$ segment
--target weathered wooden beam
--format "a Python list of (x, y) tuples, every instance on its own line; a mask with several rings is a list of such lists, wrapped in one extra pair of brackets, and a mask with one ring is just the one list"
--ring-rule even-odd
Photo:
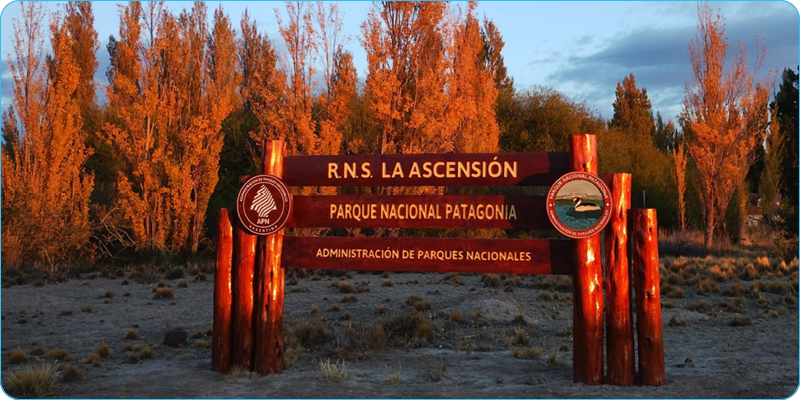
[(607, 383), (612, 385), (631, 386), (635, 384), (635, 363), (633, 330), (631, 321), (630, 278), (630, 271), (628, 259), (628, 216), (630, 208), (631, 184), (631, 174), (625, 173), (606, 174), (605, 180), (611, 190), (611, 219), (605, 231), (606, 276), (605, 281), (607, 303), (606, 308)]
[[(284, 297), (284, 270), (281, 264), (284, 231), (282, 230), (270, 235), (259, 237), (259, 262), (256, 277), (256, 284), (257, 300), (255, 310), (255, 345), (254, 370), (261, 374), (273, 374), (282, 372), (284, 363), (283, 313)], [(285, 141), (267, 141), (263, 149), (262, 158), (262, 173), (282, 178), (284, 174)]]
[(634, 283), (636, 296), (637, 328), (639, 364), (642, 385), (660, 386), (665, 384), (665, 366), (663, 342), (663, 331), (660, 298), (660, 286), (657, 223), (657, 214), (655, 209), (634, 209), (633, 214), (633, 259)]
[[(600, 239), (599, 234), (588, 238), (575, 240), (573, 284), (573, 375), (574, 381), (589, 384), (602, 384), (604, 376), (603, 359), (603, 295)], [(579, 134), (571, 137), (571, 170), (598, 174), (596, 135)]]
[(212, 346), (212, 370), (219, 372), (228, 372), (231, 361), (232, 317), (232, 273), (233, 251), (233, 232), (227, 208), (220, 208), (216, 248), (216, 262), (214, 288), (214, 312)]

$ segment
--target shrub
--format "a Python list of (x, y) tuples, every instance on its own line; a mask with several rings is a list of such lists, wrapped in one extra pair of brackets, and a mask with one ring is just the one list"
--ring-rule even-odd
[(350, 282), (346, 281), (339, 281), (336, 285), (336, 286), (340, 293), (352, 293), (354, 290), (353, 286)]
[(710, 311), (711, 307), (709, 303), (705, 300), (701, 300), (696, 302), (695, 302), (689, 306), (689, 310), (701, 313), (706, 313)]
[(49, 395), (55, 394), (58, 390), (56, 374), (56, 368), (47, 362), (36, 366), (31, 366), (8, 374), (5, 379), (3, 385), (3, 389), (11, 396), (19, 398), (40, 398)]
[(331, 363), (330, 359), (320, 360), (318, 367), (320, 372), (319, 379), (330, 382), (334, 382), (348, 379), (347, 366), (343, 360), (338, 360), (334, 363)]
[(411, 294), (407, 299), (406, 303), (412, 306), (415, 310), (419, 311), (430, 310), (431, 306), (430, 302), (421, 298), (415, 294)]
[(530, 337), (524, 329), (517, 327), (515, 327), (512, 336), (507, 342), (511, 345), (526, 345), (530, 342)]
[(684, 297), (684, 293), (681, 287), (673, 285), (668, 285), (665, 289), (665, 294), (667, 298), (682, 298)]
[(386, 330), (390, 332), (390, 336), (410, 339), (415, 337), (424, 339), (429, 342), (433, 340), (434, 332), (433, 324), (422, 314), (418, 312), (413, 312), (409, 314), (398, 316), (384, 323)]
[(698, 295), (709, 293), (715, 293), (719, 292), (719, 288), (716, 282), (707, 277), (700, 280), (696, 285), (696, 290)]
[(688, 322), (686, 319), (673, 316), (670, 320), (668, 324), (670, 326), (678, 326), (683, 327), (688, 326)]
[(513, 347), (511, 351), (511, 355), (513, 358), (530, 359), (539, 359), (543, 353), (543, 349), (540, 347), (531, 347), (525, 350), (520, 350), (516, 347)]
[(735, 314), (731, 319), (729, 323), (730, 326), (735, 326), (735, 327), (752, 325), (752, 320), (748, 317), (743, 317), (743, 316), (739, 314)]
[(307, 321), (300, 321), (289, 329), (290, 334), (289, 341), (295, 341), (304, 347), (309, 348), (316, 346), (321, 345), (330, 340), (332, 336), (326, 327), (322, 322), (317, 322), (312, 324)]
[(460, 323), (464, 320), (463, 319), (462, 313), (458, 309), (454, 309), (451, 314), (449, 320), (451, 322), (456, 323)]
[(27, 362), (28, 357), (26, 352), (19, 345), (9, 351), (8, 359), (10, 364), (22, 364)]
[(96, 348), (95, 352), (102, 358), (107, 358), (111, 356), (111, 352), (110, 347), (107, 343), (103, 342), (100, 342), (96, 347)]
[(184, 272), (183, 268), (179, 267), (177, 267), (172, 269), (166, 274), (165, 278), (169, 280), (172, 280), (184, 278)]
[(172, 288), (170, 287), (159, 287), (161, 288), (156, 288), (152, 298), (161, 300), (166, 299), (173, 299), (174, 297), (174, 292)]
[(79, 367), (76, 367), (70, 364), (65, 364), (60, 366), (61, 374), (61, 378), (63, 382), (72, 382), (82, 380), (84, 379), (84, 370)]
[(69, 352), (64, 348), (56, 348), (58, 349), (54, 349), (50, 350), (47, 354), (47, 357), (53, 359), (57, 360), (68, 361), (72, 359), (72, 358), (69, 354)]
[(358, 300), (356, 296), (354, 295), (343, 295), (341, 301), (341, 303), (348, 303), (357, 302)]
[(484, 285), (484, 287), (497, 287), (501, 286), (502, 282), (500, 275), (496, 274), (482, 274), (481, 279), (481, 281)]

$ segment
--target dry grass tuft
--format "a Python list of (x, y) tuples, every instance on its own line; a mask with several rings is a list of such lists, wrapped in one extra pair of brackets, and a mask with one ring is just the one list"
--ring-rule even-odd
[(518, 349), (517, 347), (513, 347), (511, 351), (511, 355), (513, 358), (528, 359), (539, 359), (543, 353), (543, 349), (540, 347), (531, 347), (527, 349), (523, 350)]
[(747, 293), (747, 289), (741, 284), (737, 282), (729, 286), (723, 290), (722, 294), (728, 296), (733, 296), (738, 297), (742, 296)]
[(54, 394), (58, 391), (56, 368), (51, 364), (45, 363), (36, 366), (32, 366), (13, 372), (7, 374), (3, 383), (3, 388), (10, 396), (18, 398), (40, 398)]
[(401, 367), (400, 369), (399, 367), (397, 371), (393, 371), (387, 364), (387, 375), (385, 381), (386, 383), (391, 384), (398, 384), (403, 382), (401, 375), (402, 371)]
[(346, 380), (350, 377), (347, 372), (347, 364), (342, 360), (338, 360), (333, 364), (330, 359), (326, 359), (319, 362), (318, 366), (320, 374), (319, 374), (318, 378), (324, 381), (335, 382)]
[(420, 338), (430, 342), (434, 339), (434, 328), (432, 324), (422, 313), (416, 312), (412, 313), (395, 317), (384, 323), (385, 328), (391, 337), (408, 339), (413, 338)]
[(455, 323), (459, 323), (463, 322), (463, 318), (462, 314), (459, 309), (454, 309), (451, 314), (449, 320), (450, 322)]
[(680, 318), (673, 316), (670, 320), (668, 324), (670, 326), (680, 327), (684, 327), (688, 326), (688, 322), (689, 321), (684, 318)]
[(39, 356), (43, 355), (44, 354), (44, 350), (42, 346), (37, 346), (39, 345), (32, 347), (29, 353), (32, 355)]
[(547, 364), (555, 365), (564, 366), (568, 365), (568, 362), (564, 359), (559, 358), (558, 355), (557, 351), (552, 351), (548, 356), (547, 361), (546, 359)]
[(19, 346), (17, 346), (9, 351), (8, 358), (8, 362), (11, 364), (22, 364), (27, 362), (28, 357), (26, 351)]
[(423, 299), (415, 294), (411, 294), (407, 299), (406, 303), (412, 306), (415, 310), (420, 311), (428, 310), (432, 307), (430, 301)]
[(513, 331), (512, 335), (507, 341), (507, 345), (512, 345), (517, 346), (522, 345), (526, 345), (530, 342), (530, 337), (526, 331), (520, 327), (516, 327)]
[(382, 315), (386, 313), (386, 305), (384, 304), (380, 304), (377, 310), (377, 311), (378, 314)]
[(689, 307), (690, 310), (693, 311), (700, 313), (706, 313), (710, 311), (711, 307), (708, 301), (704, 300), (700, 300), (691, 304)]
[(93, 310), (92, 306), (87, 304), (88, 305), (85, 305), (81, 306), (81, 311), (85, 313), (92, 313), (93, 311)]
[(481, 279), (481, 281), (484, 285), (484, 287), (500, 287), (502, 283), (502, 280), (499, 274), (482, 274)]
[(393, 287), (394, 285), (393, 281), (390, 279), (384, 279), (383, 283), (382, 284), (383, 287)]
[(130, 329), (124, 334), (123, 339), (135, 340), (139, 338), (139, 336), (135, 329)]
[(100, 342), (96, 347), (96, 348), (95, 352), (102, 358), (107, 358), (111, 356), (111, 352), (110, 347), (107, 343), (103, 342)]
[(719, 289), (718, 284), (713, 280), (709, 278), (705, 277), (700, 280), (696, 285), (696, 291), (698, 295), (702, 295), (708, 293), (718, 293)]
[(111, 299), (114, 297), (114, 293), (111, 291), (109, 290), (100, 295), (100, 298), (104, 298)]
[(164, 286), (166, 287), (161, 287), (155, 288), (155, 290), (153, 294), (153, 299), (162, 299), (160, 300), (169, 299), (173, 299), (174, 297), (174, 290), (170, 287)]
[(358, 300), (356, 296), (351, 294), (352, 295), (343, 295), (341, 299), (341, 303), (350, 303), (357, 302)]
[(234, 382), (238, 380), (243, 378), (250, 379), (255, 379), (259, 377), (259, 374), (255, 372), (240, 366), (233, 366), (225, 377), (225, 381), (229, 383)]
[(676, 285), (667, 285), (664, 289), (664, 293), (667, 298), (682, 298), (685, 296), (683, 291), (682, 288)]
[(720, 302), (720, 306), (724, 308), (730, 312), (735, 312), (744, 310), (746, 306), (742, 297), (733, 298), (730, 302)]
[(335, 284), (340, 293), (352, 293), (354, 290), (353, 285), (348, 281), (340, 281)]
[(313, 324), (307, 321), (300, 321), (288, 330), (290, 333), (287, 342), (296, 343), (306, 348), (312, 348), (323, 344), (330, 340), (332, 336), (323, 322), (318, 321)]
[(748, 317), (743, 317), (743, 316), (739, 314), (735, 314), (731, 319), (729, 323), (730, 326), (734, 326), (735, 327), (752, 325), (753, 324), (752, 320)]
[(61, 380), (64, 382), (70, 382), (79, 381), (84, 379), (84, 371), (82, 368), (74, 366), (70, 364), (65, 364), (60, 366), (61, 374)]
[(65, 348), (56, 348), (58, 349), (53, 349), (48, 352), (47, 353), (47, 357), (53, 359), (57, 360), (68, 361), (72, 360), (72, 358), (69, 353)]
[(754, 280), (759, 278), (759, 273), (755, 266), (751, 263), (748, 263), (744, 268), (744, 270), (740, 272), (739, 277), (744, 280)]
[(177, 282), (176, 286), (179, 288), (187, 288), (188, 286), (188, 284), (186, 280), (185, 279), (181, 279)]

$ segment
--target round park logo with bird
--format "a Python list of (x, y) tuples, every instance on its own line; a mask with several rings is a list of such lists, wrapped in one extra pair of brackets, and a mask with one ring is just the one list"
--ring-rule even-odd
[(276, 232), (284, 227), (290, 218), (292, 209), (292, 197), (288, 187), (280, 178), (270, 175), (258, 175), (250, 178), (245, 182), (239, 192), (237, 199), (237, 214), (242, 227), (249, 233), (257, 235), (268, 235)]
[(595, 174), (583, 172), (571, 172), (564, 175), (553, 184), (547, 196), (547, 213), (554, 227), (563, 234), (571, 238), (585, 238), (599, 233), (609, 222), (611, 212), (610, 199), (610, 191), (606, 184)]

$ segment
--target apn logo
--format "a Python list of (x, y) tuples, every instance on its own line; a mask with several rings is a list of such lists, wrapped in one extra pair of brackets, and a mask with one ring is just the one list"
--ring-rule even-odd
[(256, 224), (269, 224), (269, 219), (268, 217), (269, 213), (277, 209), (274, 199), (266, 185), (262, 185), (257, 192), (251, 205), (250, 209), (256, 212), (259, 218)]

